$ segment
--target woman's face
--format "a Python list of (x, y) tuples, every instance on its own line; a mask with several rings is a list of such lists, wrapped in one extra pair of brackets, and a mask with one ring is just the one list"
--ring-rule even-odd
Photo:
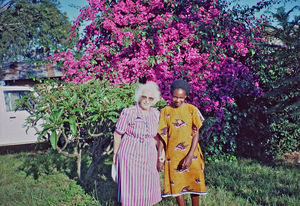
[(172, 95), (172, 100), (173, 104), (175, 107), (179, 107), (182, 106), (187, 96), (186, 97), (186, 93), (185, 90), (179, 88), (179, 89), (174, 90), (173, 94)]
[(145, 89), (142, 93), (142, 94), (139, 101), (139, 106), (144, 110), (149, 110), (150, 107), (153, 106), (155, 98), (153, 94), (153, 92), (146, 90)]

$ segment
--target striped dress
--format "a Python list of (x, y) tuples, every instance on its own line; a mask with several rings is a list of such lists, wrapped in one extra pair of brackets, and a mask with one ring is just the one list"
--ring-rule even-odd
[(156, 167), (157, 159), (157, 152), (154, 138), (157, 133), (159, 118), (160, 114), (158, 110), (154, 108), (150, 108), (149, 116), (145, 117), (143, 116), (141, 108), (137, 105), (123, 109), (116, 126), (116, 132), (123, 135), (117, 155), (118, 186), (118, 201), (122, 203), (123, 206), (150, 206), (157, 203), (161, 200), (161, 190), (159, 178), (159, 174)]

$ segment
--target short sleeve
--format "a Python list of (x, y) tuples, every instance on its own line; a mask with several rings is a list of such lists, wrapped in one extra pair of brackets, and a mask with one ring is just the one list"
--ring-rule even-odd
[(201, 113), (198, 108), (194, 107), (193, 110), (193, 125), (195, 125), (198, 131), (200, 129), (204, 120), (204, 118), (202, 114)]
[(153, 109), (153, 112), (156, 124), (159, 122), (160, 115), (160, 111), (155, 108), (151, 108)]
[(116, 125), (116, 132), (122, 135), (123, 134), (126, 132), (129, 122), (129, 113), (127, 108), (126, 108), (124, 109), (123, 109), (120, 115)]
[(166, 115), (166, 110), (165, 108), (161, 110), (159, 124), (158, 130), (158, 134), (159, 134), (166, 144), (167, 144), (168, 128), (167, 120)]

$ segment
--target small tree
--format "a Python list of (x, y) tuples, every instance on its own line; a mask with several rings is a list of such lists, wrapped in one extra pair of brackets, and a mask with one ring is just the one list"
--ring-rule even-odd
[(68, 36), (68, 29), (70, 28), (70, 24), (68, 21), (67, 16), (59, 11), (55, 0), (42, 0), (44, 1), (36, 0), (35, 1), (29, 0), (10, 0), (8, 1), (1, 1), (0, 20), (0, 62), (11, 61), (22, 61), (27, 60), (31, 61), (38, 60), (42, 60), (57, 52), (63, 51), (70, 44), (67, 40)]
[[(299, 51), (299, 20), (300, 16), (296, 14), (300, 7), (296, 6), (286, 12), (283, 7), (278, 8), (277, 12), (272, 14), (273, 19), (269, 17), (269, 22), (264, 23), (266, 38), (267, 40), (261, 46), (262, 50), (256, 55), (254, 55), (252, 60), (256, 69), (256, 73), (260, 78), (260, 85), (264, 92), (262, 96), (258, 98), (239, 99), (240, 111), (249, 114), (246, 118), (242, 118), (239, 139), (239, 149), (240, 153), (247, 156), (264, 157), (262, 154), (267, 154), (272, 157), (288, 152), (300, 150), (299, 139), (300, 128), (299, 121), (300, 114), (299, 107), (300, 102), (299, 91)], [(293, 12), (295, 15), (293, 20), (289, 18)], [(275, 19), (276, 25), (271, 21)]]
[(127, 84), (122, 85), (122, 87), (113, 87), (104, 81), (95, 80), (87, 82), (83, 84), (66, 83), (60, 82), (50, 81), (35, 87), (35, 93), (28, 96), (19, 103), (31, 113), (27, 120), (27, 125), (31, 127), (42, 128), (38, 135), (42, 139), (46, 138), (51, 144), (52, 148), (65, 155), (77, 159), (77, 175), (81, 180), (81, 160), (82, 152), (85, 147), (90, 149), (93, 161), (87, 174), (89, 177), (93, 172), (97, 164), (112, 152), (111, 141), (112, 136), (111, 134), (114, 129), (114, 125), (122, 108), (126, 107), (134, 103), (133, 96), (133, 91), (134, 87)]

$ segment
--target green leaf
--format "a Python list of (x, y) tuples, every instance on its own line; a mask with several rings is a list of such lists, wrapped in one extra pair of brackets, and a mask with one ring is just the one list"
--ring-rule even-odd
[(56, 150), (56, 147), (58, 139), (56, 131), (52, 131), (52, 132), (50, 136), (50, 142), (53, 149)]
[(254, 49), (250, 49), (251, 55), (251, 57), (255, 55), (255, 53), (256, 53)]
[(73, 105), (78, 102), (78, 97), (77, 93), (74, 93), (74, 94), (70, 102), (71, 104), (72, 105)]
[(115, 123), (117, 122), (118, 118), (110, 116), (107, 118), (109, 119)]
[(68, 121), (70, 125), (70, 129), (71, 129), (73, 135), (76, 135), (77, 131), (76, 122), (76, 117), (77, 116), (74, 115), (70, 116), (70, 117)]
[(93, 59), (91, 60), (91, 64), (96, 65), (97, 63), (97, 61)]

